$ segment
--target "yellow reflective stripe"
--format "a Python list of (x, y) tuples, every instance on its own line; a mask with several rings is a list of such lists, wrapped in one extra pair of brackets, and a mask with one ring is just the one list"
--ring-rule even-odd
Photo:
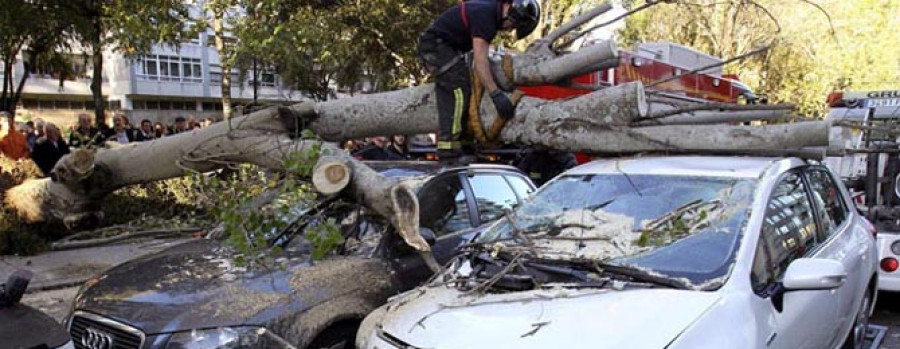
[(439, 150), (440, 149), (452, 149), (459, 148), (459, 142), (447, 141), (439, 141), (437, 145)]
[(461, 132), (461, 119), (463, 112), (464, 102), (463, 97), (464, 99), (462, 88), (458, 88), (454, 90), (455, 100), (454, 117), (453, 115), (452, 134), (455, 139)]

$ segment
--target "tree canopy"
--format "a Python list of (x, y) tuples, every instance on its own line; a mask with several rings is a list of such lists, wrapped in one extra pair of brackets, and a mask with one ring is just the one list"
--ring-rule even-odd
[[(826, 95), (835, 90), (849, 89), (853, 90), (897, 88), (900, 77), (900, 47), (890, 29), (900, 25), (900, 0), (802, 1), (795, 2), (732, 0), (692, 0), (658, 5), (628, 18), (626, 28), (620, 31), (620, 40), (623, 46), (645, 41), (669, 41), (686, 45), (718, 57), (733, 57), (771, 43), (775, 46), (766, 53), (728, 65), (726, 70), (736, 74), (758, 92), (766, 93), (772, 101), (798, 104), (800, 112), (812, 116), (822, 115)], [(625, 5), (633, 8), (643, 3), (639, 0)]]

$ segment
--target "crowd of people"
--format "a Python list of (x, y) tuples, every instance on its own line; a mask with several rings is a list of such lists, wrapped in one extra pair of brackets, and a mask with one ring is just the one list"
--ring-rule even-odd
[(107, 142), (122, 144), (148, 141), (205, 127), (215, 122), (209, 118), (198, 121), (190, 116), (186, 118), (182, 116), (175, 117), (173, 125), (169, 125), (144, 119), (137, 126), (133, 126), (125, 115), (117, 114), (112, 117), (112, 125), (102, 124), (98, 126), (93, 125), (93, 118), (87, 114), (79, 114), (77, 123), (68, 128), (65, 133), (57, 125), (38, 119), (26, 122), (23, 128), (17, 129), (8, 114), (0, 111), (0, 115), (8, 120), (6, 134), (0, 141), (0, 151), (5, 156), (18, 161), (30, 157), (45, 175), (49, 175), (53, 167), (62, 156), (77, 148), (97, 148), (105, 146)]
[[(112, 117), (112, 126), (103, 125), (99, 127), (93, 126), (93, 118), (87, 114), (80, 114), (76, 124), (70, 127), (65, 133), (54, 123), (46, 123), (39, 119), (26, 122), (23, 130), (15, 130), (14, 124), (10, 123), (7, 135), (0, 139), (0, 151), (4, 156), (17, 160), (31, 158), (46, 177), (61, 157), (78, 148), (97, 148), (106, 146), (108, 142), (119, 144), (148, 141), (205, 127), (214, 121), (208, 118), (198, 122), (191, 117), (176, 117), (173, 124), (169, 125), (144, 119), (134, 128), (126, 116), (119, 114)], [(342, 143), (343, 149), (358, 160), (385, 161), (422, 160), (410, 153), (410, 142), (428, 148), (434, 145), (435, 138), (411, 138), (404, 135), (396, 135), (388, 137), (370, 137), (363, 140), (349, 140)], [(531, 148), (520, 151), (508, 164), (518, 167), (539, 185), (576, 164), (573, 154), (544, 149)]]

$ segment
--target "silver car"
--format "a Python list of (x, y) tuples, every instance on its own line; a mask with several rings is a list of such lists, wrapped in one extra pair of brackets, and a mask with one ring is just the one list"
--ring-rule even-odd
[(861, 348), (878, 283), (874, 230), (853, 208), (845, 187), (823, 164), (798, 158), (686, 157), (651, 157), (597, 161), (572, 169), (545, 185), (526, 202), (485, 231), (428, 284), (398, 296), (365, 318), (357, 337), (357, 346), (366, 348)]

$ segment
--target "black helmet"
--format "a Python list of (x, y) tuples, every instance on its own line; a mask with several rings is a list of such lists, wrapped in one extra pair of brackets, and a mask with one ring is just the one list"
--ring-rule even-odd
[(508, 14), (509, 18), (515, 23), (517, 39), (521, 39), (527, 36), (533, 32), (537, 26), (541, 14), (540, 5), (537, 0), (512, 0), (511, 3)]

